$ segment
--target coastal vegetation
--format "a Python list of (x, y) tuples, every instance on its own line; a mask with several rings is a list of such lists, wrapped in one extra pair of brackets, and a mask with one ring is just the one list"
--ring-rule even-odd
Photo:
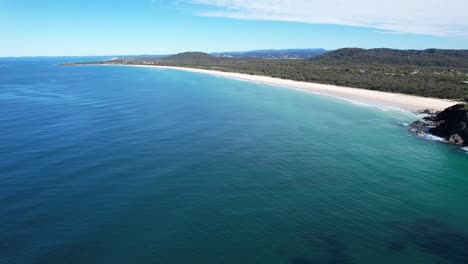
[(463, 100), (468, 101), (468, 50), (444, 50), (434, 49), (422, 50), (366, 49), (346, 48), (329, 52), (322, 55), (307, 59), (264, 59), (248, 57), (224, 58), (200, 52), (188, 52), (161, 58), (129, 58), (95, 63), (101, 63), (172, 66), (185, 67), (268, 76), (299, 81), (311, 82), (361, 88), (365, 89), (447, 99)]

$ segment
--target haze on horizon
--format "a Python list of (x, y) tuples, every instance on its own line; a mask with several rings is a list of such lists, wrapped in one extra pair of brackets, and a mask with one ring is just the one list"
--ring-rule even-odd
[(0, 57), (21, 56), (69, 56), (104, 55), (171, 54), (186, 51), (220, 52), (265, 49), (314, 48), (336, 49), (346, 47), (416, 49), (436, 48), (449, 49), (468, 49), (468, 2), (461, 0), (429, 0), (389, 1), (353, 0), (344, 2), (339, 0), (319, 1), (293, 0), (259, 0), (254, 2), (245, 0), (135, 0), (69, 1), (47, 0), (39, 1), (15, 0), (0, 0), (0, 33), (3, 37), (0, 47)]

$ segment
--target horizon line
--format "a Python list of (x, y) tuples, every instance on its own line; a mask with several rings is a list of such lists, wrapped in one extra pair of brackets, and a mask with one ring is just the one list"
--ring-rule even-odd
[(392, 48), (382, 47), (372, 48), (350, 47), (344, 47), (335, 49), (315, 48), (295, 48), (273, 49), (257, 49), (238, 51), (240, 50), (232, 51), (220, 51), (208, 52), (197, 50), (184, 51), (172, 53), (160, 54), (152, 54), (148, 53), (144, 54), (119, 54), (81, 55), (30, 55), (8, 56), (0, 56), (0, 58), (4, 59), (9, 58), (53, 58), (76, 57), (96, 57), (119, 56), (168, 56), (182, 53), (191, 52), (200, 52), (209, 54), (226, 53), (240, 53), (244, 52), (265, 51), (272, 51), (295, 50), (317, 50), (321, 49), (328, 52), (343, 49), (360, 49), (367, 50), (380, 49), (403, 50), (413, 50), (417, 51), (432, 50), (454, 50), (463, 51), (468, 50), (464, 48), (460, 49), (425, 48), (421, 49), (406, 49)]

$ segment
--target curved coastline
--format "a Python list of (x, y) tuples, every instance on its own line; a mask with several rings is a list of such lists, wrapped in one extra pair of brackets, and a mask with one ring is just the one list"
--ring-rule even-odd
[[(362, 104), (373, 106), (386, 109), (399, 109), (415, 113), (420, 110), (427, 109), (431, 109), (441, 111), (458, 103), (457, 101), (443, 99), (422, 97), (397, 93), (392, 93), (356, 88), (315, 83), (297, 81), (257, 75), (253, 75), (231, 72), (226, 72), (193, 68), (168, 66), (146, 65), (121, 65), (125, 66), (164, 69), (169, 69), (200, 73), (221, 77), (234, 79), (293, 89), (316, 94), (328, 96)], [(115, 64), (104, 64), (111, 66), (118, 66)]]

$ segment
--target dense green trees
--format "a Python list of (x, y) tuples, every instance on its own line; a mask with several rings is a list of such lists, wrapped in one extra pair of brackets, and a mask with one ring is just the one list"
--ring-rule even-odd
[(312, 62), (318, 62), (340, 64), (375, 64), (409, 66), (436, 67), (445, 67), (468, 68), (468, 50), (443, 50), (439, 49), (417, 50), (374, 49), (369, 50), (354, 48), (346, 48), (330, 52), (321, 56), (311, 59)]

